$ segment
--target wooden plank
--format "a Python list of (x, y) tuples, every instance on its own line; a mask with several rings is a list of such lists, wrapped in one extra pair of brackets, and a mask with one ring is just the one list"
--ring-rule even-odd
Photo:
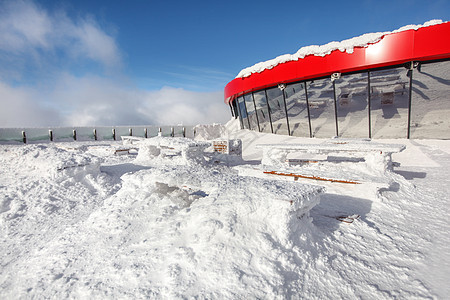
[(269, 174), (283, 176), (294, 177), (294, 180), (298, 180), (298, 178), (310, 179), (314, 180), (325, 181), (340, 183), (353, 184), (361, 184), (361, 183), (357, 181), (347, 180), (333, 179), (329, 178), (325, 178), (317, 176), (309, 175), (304, 175), (291, 173), (287, 173), (274, 171), (264, 171), (264, 174)]

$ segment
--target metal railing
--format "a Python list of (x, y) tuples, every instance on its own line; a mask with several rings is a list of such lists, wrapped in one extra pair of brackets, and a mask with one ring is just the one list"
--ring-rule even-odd
[(59, 127), (37, 128), (0, 128), (0, 143), (28, 143), (51, 142), (89, 141), (111, 141), (120, 140), (120, 136), (133, 136), (147, 138), (154, 137), (159, 135), (167, 137), (183, 137), (194, 138), (195, 134), (194, 130), (194, 126), (107, 126), (85, 127)]

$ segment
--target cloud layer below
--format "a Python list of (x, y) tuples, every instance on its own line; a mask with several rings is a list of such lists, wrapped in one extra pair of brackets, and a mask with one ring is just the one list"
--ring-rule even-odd
[(143, 90), (135, 87), (131, 80), (123, 75), (123, 55), (113, 35), (105, 31), (92, 16), (81, 17), (77, 19), (72, 18), (64, 11), (51, 12), (30, 1), (5, 1), (0, 3), (0, 127), (88, 126), (93, 125), (161, 125), (178, 124), (193, 125), (201, 123), (226, 122), (229, 118), (229, 111), (223, 103), (223, 92), (194, 92), (179, 88), (167, 87), (153, 91)]

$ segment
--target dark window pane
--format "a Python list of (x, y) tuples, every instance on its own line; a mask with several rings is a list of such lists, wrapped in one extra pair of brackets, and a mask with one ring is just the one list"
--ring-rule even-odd
[(254, 98), (256, 106), (256, 111), (257, 113), (260, 126), (261, 132), (272, 133), (271, 128), (269, 115), (266, 98), (265, 91), (260, 91), (255, 93), (254, 94)]
[(365, 138), (369, 137), (368, 97), (368, 77), (367, 73), (359, 73), (361, 74), (344, 75), (339, 79), (335, 81), (337, 105), (338, 126), (339, 130), (339, 136), (346, 138)]
[(249, 129), (249, 123), (247, 117), (247, 113), (245, 105), (244, 99), (242, 96), (238, 98), (239, 108), (241, 118), (243, 127), (246, 129)]
[(275, 87), (267, 90), (267, 94), (273, 127), (274, 133), (279, 134), (283, 134), (288, 135), (287, 121), (286, 116), (284, 104), (283, 93), (278, 87)]
[(256, 115), (255, 108), (252, 95), (251, 93), (249, 94), (244, 95), (244, 99), (246, 104), (247, 112), (250, 124), (251, 129), (257, 131), (259, 131), (258, 126)]
[(320, 138), (330, 138), (336, 136), (336, 128), (334, 106), (334, 94), (330, 77), (324, 79), (316, 80), (307, 82), (307, 88), (310, 111), (313, 136)]
[(288, 111), (288, 117), (290, 124), (291, 135), (301, 137), (310, 137), (309, 123), (308, 116), (308, 111), (305, 92), (304, 83), (298, 83), (296, 84), (288, 85), (285, 90), (286, 99), (286, 103)]
[(403, 67), (398, 68), (371, 72), (370, 78), (371, 90), (371, 126), (373, 138), (407, 138), (409, 92), (409, 78), (407, 75), (407, 69)]

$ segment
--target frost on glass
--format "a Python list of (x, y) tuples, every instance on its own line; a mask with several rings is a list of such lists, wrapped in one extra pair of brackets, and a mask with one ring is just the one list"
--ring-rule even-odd
[(255, 110), (254, 102), (253, 101), (252, 94), (250, 93), (245, 95), (244, 94), (244, 98), (246, 106), (248, 118), (250, 125), (250, 127), (252, 130), (259, 131), (258, 127), (257, 118)]
[(339, 79), (335, 81), (336, 93), (338, 125), (339, 136), (346, 138), (369, 138), (369, 132), (368, 101), (368, 77), (367, 73), (360, 73), (358, 74), (344, 75)]
[(334, 105), (334, 93), (331, 80), (330, 78), (324, 78), (324, 79), (309, 81), (307, 83), (308, 100), (310, 111), (312, 131), (312, 136), (320, 138), (330, 138), (336, 136), (336, 129)]
[(273, 87), (275, 88), (267, 89), (267, 94), (272, 123), (273, 129), (273, 133), (278, 134), (283, 134), (287, 135), (289, 134), (287, 125), (287, 121), (284, 103), (283, 94), (282, 90), (277, 87)]
[(285, 90), (287, 111), (288, 111), (288, 118), (290, 126), (291, 135), (301, 137), (310, 137), (310, 134), (308, 110), (304, 85), (304, 83), (295, 83), (287, 86)]
[(370, 72), (371, 104), (371, 120), (372, 138), (407, 138), (409, 95), (409, 84), (408, 69), (403, 67), (397, 67), (399, 68)]
[(450, 139), (450, 61), (439, 62), (419, 65), (413, 72), (413, 77), (412, 100), (411, 110), (410, 137), (417, 139), (425, 138)]
[(270, 133), (272, 133), (270, 121), (270, 118), (267, 105), (267, 101), (264, 89), (263, 91), (256, 92), (253, 94), (255, 102), (256, 107), (256, 111), (258, 118), (259, 123), (261, 132)]

